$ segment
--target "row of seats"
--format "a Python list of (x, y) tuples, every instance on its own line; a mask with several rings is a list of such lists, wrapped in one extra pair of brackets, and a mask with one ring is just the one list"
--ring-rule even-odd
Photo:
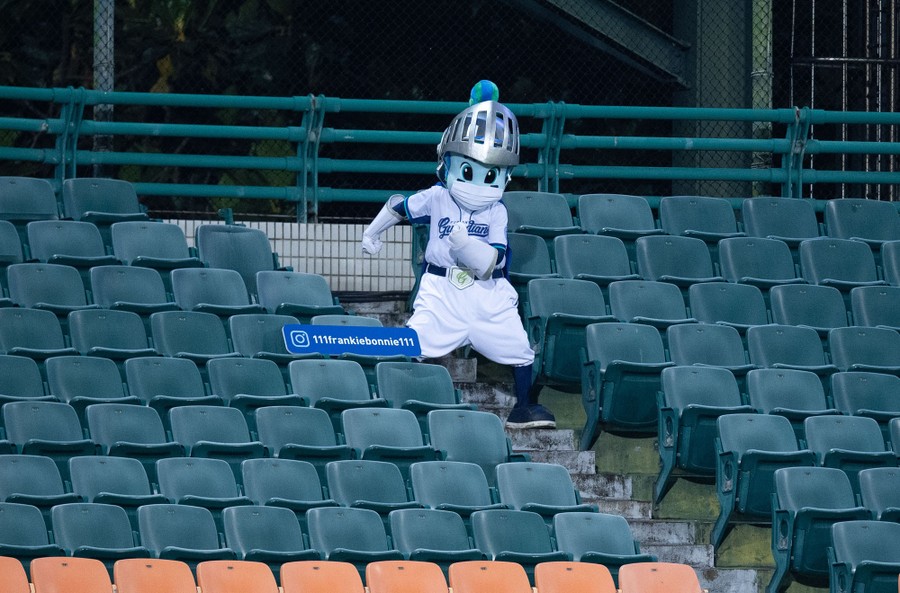
[[(285, 562), (278, 571), (273, 571), (263, 563), (250, 560), (202, 560), (193, 567), (183, 561), (162, 559), (124, 559), (116, 561), (110, 573), (97, 559), (41, 557), (32, 562), (30, 576), (17, 560), (0, 556), (0, 567), (8, 577), (6, 581), (8, 593), (53, 593), (60, 590), (75, 593), (157, 593), (161, 591), (176, 593), (242, 593), (248, 590), (270, 593), (394, 593), (401, 591), (415, 591), (421, 593), (481, 593), (488, 590), (497, 593), (534, 593), (533, 585), (520, 565), (506, 561), (462, 560), (452, 563), (445, 573), (438, 564), (422, 561), (378, 560), (368, 564), (363, 575), (349, 562), (308, 560)], [(537, 593), (702, 593), (696, 572), (689, 565), (673, 563), (634, 563), (625, 568), (617, 585), (603, 565), (560, 561), (537, 563), (534, 576)]]

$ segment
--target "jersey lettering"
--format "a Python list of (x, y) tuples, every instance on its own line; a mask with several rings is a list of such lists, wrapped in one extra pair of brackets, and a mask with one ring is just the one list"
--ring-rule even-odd
[[(477, 223), (470, 219), (467, 223), (467, 231), (469, 235), (484, 237), (488, 236), (489, 228), (488, 224), (483, 224)], [(442, 239), (449, 235), (452, 230), (453, 224), (457, 221), (451, 221), (449, 217), (443, 217), (438, 222), (438, 238)]]

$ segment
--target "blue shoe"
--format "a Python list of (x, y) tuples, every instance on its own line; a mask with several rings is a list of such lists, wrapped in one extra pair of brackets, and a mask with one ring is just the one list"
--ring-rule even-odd
[(515, 406), (511, 411), (506, 422), (506, 427), (513, 429), (546, 428), (556, 428), (555, 417), (543, 406), (539, 404), (531, 404), (527, 406)]

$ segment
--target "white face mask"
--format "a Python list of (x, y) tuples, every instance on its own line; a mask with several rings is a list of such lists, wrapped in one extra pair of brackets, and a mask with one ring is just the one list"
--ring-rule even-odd
[(475, 211), (480, 210), (500, 200), (509, 179), (508, 167), (485, 166), (478, 162), (460, 155), (452, 154), (449, 160), (449, 164), (446, 176), (446, 185), (451, 195), (457, 203), (468, 210)]

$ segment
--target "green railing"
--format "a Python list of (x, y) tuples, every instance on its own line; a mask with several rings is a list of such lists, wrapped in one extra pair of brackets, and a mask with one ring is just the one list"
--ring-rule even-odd
[[(281, 199), (298, 203), (298, 218), (316, 214), (320, 203), (332, 201), (353, 202), (381, 202), (392, 190), (372, 187), (336, 188), (323, 185), (322, 179), (334, 174), (432, 174), (435, 161), (390, 160), (325, 156), (325, 148), (344, 144), (382, 146), (402, 144), (429, 146), (433, 152), (442, 131), (378, 129), (379, 114), (400, 114), (405, 117), (446, 115), (448, 119), (466, 106), (462, 103), (348, 99), (319, 96), (289, 97), (233, 96), (101, 92), (78, 88), (55, 89), (0, 87), (0, 106), (14, 102), (44, 103), (43, 112), (57, 114), (46, 118), (3, 117), (0, 113), (0, 138), (22, 138), (22, 133), (34, 136), (30, 147), (17, 140), (0, 146), (0, 161), (30, 162), (53, 166), (53, 182), (76, 176), (78, 167), (134, 165), (145, 167), (168, 167), (265, 170), (289, 172), (295, 181), (290, 186), (164, 183), (135, 180), (139, 195)], [(794, 108), (766, 110), (582, 105), (551, 102), (535, 104), (510, 104), (524, 130), (540, 130), (522, 134), (523, 161), (514, 171), (514, 177), (535, 181), (536, 190), (560, 192), (560, 182), (579, 179), (712, 180), (768, 183), (784, 197), (803, 197), (803, 187), (819, 183), (900, 184), (900, 172), (871, 170), (819, 170), (811, 167), (811, 154), (900, 155), (900, 142), (826, 141), (810, 137), (813, 125), (861, 126), (900, 125), (900, 113), (833, 112)], [(566, 131), (566, 123), (591, 120), (662, 120), (676, 122), (745, 122), (748, 132), (753, 125), (787, 130), (781, 138), (612, 136), (576, 134)], [(245, 112), (282, 111), (291, 125), (269, 126), (182, 124), (145, 121), (96, 121), (85, 117), (89, 107), (98, 105), (191, 108)], [(641, 150), (677, 153), (704, 152), (771, 153), (770, 168), (568, 164), (568, 156), (582, 150)], [(119, 136), (266, 141), (286, 141), (292, 150), (276, 157), (248, 154), (193, 154), (93, 149), (87, 138)], [(339, 121), (339, 114), (362, 114), (362, 120), (375, 122), (369, 129), (345, 129), (327, 125)]]

